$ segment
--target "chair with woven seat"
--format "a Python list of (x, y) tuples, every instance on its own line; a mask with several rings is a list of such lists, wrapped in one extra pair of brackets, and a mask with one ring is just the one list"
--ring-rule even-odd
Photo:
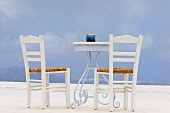
[[(95, 69), (94, 76), (94, 109), (97, 110), (98, 108), (98, 103), (99, 93), (108, 93), (109, 95), (109, 108), (111, 112), (113, 111), (113, 107), (114, 103), (113, 99), (114, 93), (124, 93), (124, 109), (127, 109), (128, 107), (128, 92), (132, 93), (131, 94), (131, 110), (134, 111), (135, 109), (135, 104), (136, 86), (137, 82), (138, 68), (140, 53), (142, 45), (143, 37), (143, 36), (136, 37), (128, 35), (118, 36), (116, 36), (110, 35), (109, 44), (109, 68), (101, 68)], [(125, 51), (116, 50), (116, 44), (128, 44), (128, 47), (132, 46), (136, 49), (134, 51), (130, 51), (130, 48), (129, 50), (125, 52)], [(99, 83), (99, 78), (102, 74), (103, 75), (107, 76), (107, 74), (109, 79), (108, 83), (109, 82), (107, 87), (103, 87), (102, 88), (103, 84)], [(129, 63), (131, 64), (131, 68), (128, 67), (128, 68), (125, 67), (121, 68), (117, 68), (116, 69), (115, 64), (119, 64), (119, 67), (125, 63), (125, 64)], [(119, 79), (114, 79), (118, 76), (119, 78), (122, 74), (123, 75), (121, 80)]]
[[(20, 36), (20, 41), (22, 49), (23, 57), (24, 61), (26, 78), (27, 90), (27, 107), (30, 108), (31, 104), (31, 91), (35, 91), (38, 90), (42, 91), (42, 95), (41, 106), (43, 109), (49, 106), (50, 104), (49, 96), (49, 92), (65, 92), (66, 96), (66, 107), (69, 108), (70, 106), (70, 69), (65, 67), (60, 67), (46, 68), (45, 52), (44, 45), (44, 37), (42, 36), (37, 37), (35, 36), (30, 35), (28, 36)], [(64, 74), (65, 76), (65, 83), (61, 84), (53, 84), (49, 82), (49, 78), (50, 74)], [(31, 48), (34, 50), (28, 50), (28, 48), (30, 44), (33, 45), (37, 45), (39, 49), (40, 50), (35, 50), (35, 48)], [(29, 64), (34, 63), (38, 63), (36, 62), (40, 63), (40, 67), (36, 68), (29, 68), (32, 66)], [(37, 73), (39, 73), (41, 77), (40, 78), (42, 79), (36, 79), (31, 78), (32, 73), (35, 77)]]

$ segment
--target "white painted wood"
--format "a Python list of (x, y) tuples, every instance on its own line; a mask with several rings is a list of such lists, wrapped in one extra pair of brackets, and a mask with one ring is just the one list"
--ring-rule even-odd
[(73, 45), (104, 45), (108, 46), (109, 44), (109, 42), (73, 42)]
[(66, 74), (67, 71), (55, 71), (53, 72), (46, 72), (46, 74)]
[(117, 84), (115, 83), (119, 84), (118, 83), (126, 85), (128, 84), (132, 84), (134, 82), (132, 81), (113, 81), (113, 84)]
[(29, 86), (32, 88), (34, 87), (38, 88), (36, 87), (41, 88), (42, 86), (43, 85), (36, 84), (34, 85)]
[(47, 93), (48, 88), (50, 88), (49, 85), (50, 85), (49, 82), (49, 74), (46, 73), (46, 82), (47, 80), (46, 85), (46, 100), (47, 102), (46, 106), (49, 107), (50, 105), (50, 95), (48, 91)]
[[(38, 37), (32, 35), (26, 36), (25, 37), (21, 35), (20, 37), (22, 38), (23, 43), (40, 43), (42, 40), (43, 35), (42, 37), (41, 35)], [(40, 37), (42, 38), (39, 38)]]
[(28, 58), (27, 56), (27, 61), (31, 61), (35, 62), (33, 61), (40, 62), (41, 62), (42, 59), (40, 58)]
[(108, 51), (109, 49), (109, 43), (107, 42), (73, 42), (74, 48), (75, 46), (75, 51), (86, 51), (84, 52), (89, 51)]
[(42, 89), (38, 87), (34, 87), (30, 89), (32, 90), (30, 91), (38, 91)]
[(40, 80), (30, 79), (29, 81), (32, 82), (40, 82), (41, 84), (42, 80)]
[(70, 70), (71, 69), (67, 68), (67, 74), (66, 72), (65, 76), (66, 90), (65, 94), (66, 92), (65, 96), (66, 94), (66, 105), (67, 109), (70, 108)]
[(114, 48), (113, 42), (113, 38), (111, 37), (109, 37), (109, 108), (111, 113), (113, 110), (113, 103), (114, 105), (113, 100), (113, 67), (114, 63), (113, 65), (114, 62), (112, 61), (113, 57), (113, 46)]
[[(104, 90), (97, 90), (99, 89), (96, 90), (98, 94), (100, 93), (105, 94), (106, 93), (110, 93), (108, 91)], [(96, 108), (95, 110), (97, 110)], [(98, 103), (97, 102), (97, 104), (98, 104)]]
[(116, 62), (135, 62), (135, 58), (113, 58), (113, 60), (111, 61)]
[[(136, 37), (128, 35), (118, 36), (113, 36), (111, 33), (109, 40), (109, 70), (112, 70), (108, 73), (104, 72), (97, 72), (97, 69), (95, 69), (95, 75), (93, 76), (100, 75), (109, 75), (109, 88), (100, 86), (99, 84), (97, 87), (97, 78), (94, 78), (94, 84), (96, 92), (94, 92), (94, 97), (99, 93), (109, 93), (109, 110), (112, 111), (113, 111), (113, 92), (116, 93), (124, 93), (124, 108), (127, 109), (128, 107), (128, 92), (132, 93), (131, 94), (131, 110), (133, 111), (135, 110), (136, 92), (137, 77), (138, 71), (139, 60), (141, 48), (142, 46), (143, 36)], [(129, 80), (128, 78), (128, 74), (118, 73), (113, 74), (112, 69), (113, 71), (114, 63), (117, 62), (130, 62), (134, 63), (132, 78), (132, 80)], [(116, 43), (122, 43), (137, 44), (136, 48), (136, 52), (128, 52), (114, 51), (114, 44)], [(118, 74), (122, 75), (124, 76), (124, 80), (120, 81), (117, 81), (113, 79), (113, 75), (114, 76)], [(131, 56), (135, 58), (123, 58), (128, 56)], [(96, 106), (95, 103), (94, 101), (94, 106)], [(121, 57), (116, 57), (119, 56)]]
[[(68, 67), (66, 71), (62, 71), (48, 72), (45, 71), (46, 67), (45, 55), (44, 42), (44, 37), (41, 35), (38, 37), (30, 35), (28, 36), (20, 36), (20, 42), (21, 44), (24, 61), (26, 77), (27, 87), (27, 107), (29, 108), (31, 105), (31, 91), (34, 91), (41, 90), (42, 93), (41, 108), (43, 108), (43, 109), (49, 106), (50, 104), (49, 92), (65, 92), (66, 94), (66, 107), (69, 108), (70, 104), (70, 70)], [(41, 62), (41, 80), (31, 79), (30, 78), (30, 73), (34, 74), (31, 72), (29, 72), (29, 63), (27, 62), (38, 62), (36, 61)], [(50, 74), (65, 74), (65, 82), (61, 87), (61, 84), (53, 84), (49, 83), (49, 78)], [(26, 51), (26, 44), (39, 44), (40, 46), (40, 51)], [(39, 58), (36, 57), (39, 56)]]
[[(128, 35), (124, 35), (122, 36), (114, 36), (114, 43), (139, 43), (139, 41), (136, 37)], [(110, 36), (113, 37), (113, 35)]]
[(26, 55), (41, 55), (41, 53), (39, 52), (33, 52), (31, 51), (29, 52), (30, 51), (26, 52)]
[[(126, 87), (124, 87), (124, 109), (126, 110), (128, 107), (128, 93), (126, 89), (128, 88)], [(128, 74), (125, 74), (124, 77), (124, 81), (127, 81), (127, 84), (126, 82), (123, 84), (127, 86), (129, 81), (128, 78)], [(132, 81), (131, 82), (132, 84)]]
[(94, 110), (97, 110), (98, 108), (98, 93), (97, 88), (99, 84), (99, 75), (97, 73), (97, 69), (95, 69), (94, 72)]
[(117, 52), (115, 51), (113, 52), (114, 56), (136, 56), (136, 52)]
[(58, 89), (62, 88), (66, 88), (67, 86), (68, 85), (64, 85), (60, 86), (62, 85), (58, 86), (59, 85), (55, 86), (49, 86), (49, 85), (45, 88), (50, 89), (54, 89), (58, 88)]
[[(68, 90), (64, 89), (52, 89), (50, 90), (45, 91), (48, 92), (64, 92), (64, 93)], [(67, 106), (67, 108), (68, 108), (68, 107)]]
[(30, 83), (29, 82), (30, 78), (29, 67), (26, 57), (26, 49), (25, 44), (23, 40), (23, 36), (20, 36), (20, 41), (23, 55), (25, 68), (26, 77), (27, 89), (27, 107), (30, 108), (31, 104), (31, 94)]

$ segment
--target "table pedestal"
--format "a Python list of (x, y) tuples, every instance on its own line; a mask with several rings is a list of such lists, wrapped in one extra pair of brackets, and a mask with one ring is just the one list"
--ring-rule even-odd
[[(73, 109), (77, 106), (75, 105), (79, 106), (87, 102), (88, 98), (92, 98), (95, 96), (90, 96), (89, 97), (88, 92), (87, 90), (83, 90), (83, 86), (85, 82), (87, 77), (90, 70), (94, 70), (95, 68), (91, 68), (90, 65), (92, 62), (92, 55), (91, 51), (87, 51), (86, 53), (88, 58), (86, 67), (81, 77), (78, 82), (78, 83), (75, 88), (74, 90), (73, 97), (73, 101), (75, 101), (71, 103), (71, 108)], [(121, 105), (120, 104), (118, 101), (115, 102), (116, 95), (114, 94), (113, 100), (114, 102), (114, 107), (117, 108)], [(97, 52), (96, 56), (95, 57), (95, 61), (96, 69), (97, 67), (98, 69), (97, 58), (100, 53), (101, 52)], [(103, 98), (107, 98), (108, 96), (107, 92), (106, 94), (103, 94), (102, 96)], [(107, 105), (110, 103), (102, 103), (102, 102), (98, 100), (99, 103), (103, 105)], [(105, 76), (103, 75), (102, 75), (104, 79), (107, 83), (109, 83)], [(76, 93), (78, 94), (78, 98), (76, 97)], [(80, 86), (80, 89), (77, 88)]]

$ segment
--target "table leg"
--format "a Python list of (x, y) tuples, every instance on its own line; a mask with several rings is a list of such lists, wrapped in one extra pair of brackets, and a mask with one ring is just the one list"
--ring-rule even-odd
[[(73, 109), (77, 106), (75, 105), (79, 106), (87, 102), (87, 100), (89, 96), (88, 97), (88, 92), (87, 90), (83, 90), (83, 88), (84, 82), (85, 82), (88, 75), (89, 71), (90, 70), (89, 65), (91, 62), (91, 52), (86, 52), (88, 59), (86, 68), (78, 82), (78, 83), (75, 88), (74, 90), (73, 97), (73, 101), (75, 101), (71, 103), (71, 108)], [(114, 103), (114, 107), (117, 108), (120, 106), (120, 102), (116, 101), (115, 102), (116, 94), (114, 93), (113, 101)], [(97, 59), (97, 58), (100, 53), (101, 52), (98, 52), (95, 58), (96, 67), (98, 68)], [(78, 93), (79, 95), (79, 99), (76, 98), (76, 95), (79, 85), (81, 85), (80, 89)], [(107, 92), (106, 94), (103, 94), (102, 96), (103, 98), (107, 98), (108, 96)], [(107, 105), (110, 103), (102, 103), (102, 102), (98, 100), (99, 103), (103, 105)], [(105, 80), (107, 82), (108, 84), (108, 82), (107, 78), (103, 75), (102, 76)]]
[[(73, 110), (76, 106), (76, 105), (80, 106), (82, 104), (86, 103), (88, 98), (88, 94), (87, 90), (82, 90), (83, 86), (89, 72), (89, 64), (91, 61), (91, 53), (90, 52), (86, 52), (88, 57), (87, 65), (85, 71), (84, 70), (83, 74), (79, 80), (79, 81), (74, 90), (73, 98), (74, 102), (71, 103), (71, 107)], [(76, 98), (76, 93), (78, 89), (78, 86), (81, 85), (80, 89), (78, 93), (79, 93), (79, 99)]]

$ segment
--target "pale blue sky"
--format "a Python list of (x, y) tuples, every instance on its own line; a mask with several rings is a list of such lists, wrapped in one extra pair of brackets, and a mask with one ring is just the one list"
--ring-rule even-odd
[[(141, 55), (139, 67), (139, 80), (170, 80), (169, 68), (170, 66), (170, 49), (169, 51), (170, 45), (170, 0), (47, 0), (0, 0), (0, 68), (15, 66), (24, 67), (19, 38), (20, 35), (44, 35), (46, 38), (46, 48), (47, 66), (66, 66), (71, 68), (71, 72), (72, 76), (80, 77), (86, 62), (85, 53), (75, 52), (73, 47), (72, 42), (77, 41), (85, 41), (85, 35), (88, 33), (92, 33), (96, 34), (96, 41), (108, 41), (109, 37), (109, 34), (120, 35), (124, 35), (126, 34), (138, 36), (139, 35), (144, 35), (144, 40)], [(101, 61), (98, 65), (106, 65), (105, 61)], [(102, 53), (104, 54), (99, 57), (99, 60), (104, 58), (106, 53)]]

